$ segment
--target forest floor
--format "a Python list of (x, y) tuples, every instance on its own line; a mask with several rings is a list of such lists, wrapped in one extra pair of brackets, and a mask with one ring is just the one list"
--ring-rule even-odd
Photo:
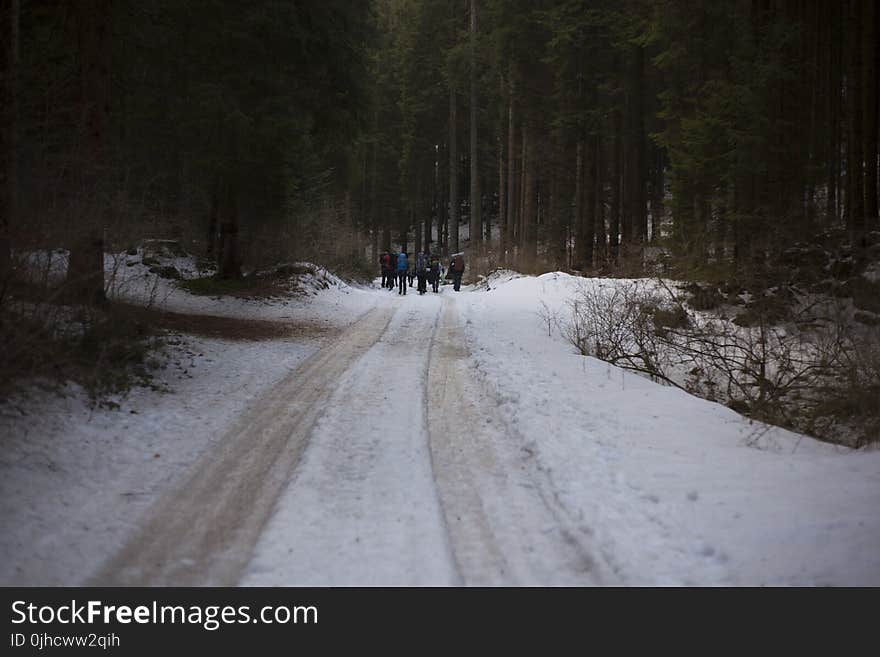
[(0, 583), (5, 585), (152, 584), (211, 585), (880, 585), (880, 452), (831, 446), (785, 430), (759, 425), (730, 410), (577, 353), (541, 316), (542, 307), (560, 311), (573, 292), (574, 278), (559, 273), (527, 278), (511, 274), (480, 285), (404, 296), (374, 287), (350, 287), (337, 280), (306, 295), (260, 299), (198, 297), (164, 284), (159, 297), (163, 325), (174, 337), (165, 349), (157, 389), (135, 388), (109, 408), (91, 406), (82, 391), (70, 386), (64, 396), (34, 394), (5, 405), (0, 414)]

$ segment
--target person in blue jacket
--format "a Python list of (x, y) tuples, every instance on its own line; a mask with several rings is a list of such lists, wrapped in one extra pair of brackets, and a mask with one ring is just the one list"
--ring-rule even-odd
[(408, 257), (407, 259), (407, 253), (403, 252), (398, 255), (397, 262), (397, 272), (399, 280), (399, 294), (406, 295), (407, 285)]

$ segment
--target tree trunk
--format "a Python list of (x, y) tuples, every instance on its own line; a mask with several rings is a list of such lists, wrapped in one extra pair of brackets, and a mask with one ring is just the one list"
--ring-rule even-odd
[[(414, 249), (417, 254), (423, 250), (422, 243), (422, 228), (423, 222), (418, 221), (416, 215), (415, 210), (411, 207), (410, 216), (410, 220), (414, 230)], [(430, 216), (430, 212), (425, 213), (426, 217)], [(428, 221), (427, 217), (424, 221)]]
[[(507, 188), (507, 200), (506, 232), (507, 238), (506, 249), (510, 250), (515, 240), (514, 228), (517, 209), (516, 180), (516, 146), (514, 104), (515, 83), (511, 64), (509, 80), (510, 94), (508, 113), (508, 137)], [(505, 264), (509, 262), (507, 251), (504, 255)]]
[(80, 222), (72, 239), (67, 277), (67, 294), (73, 303), (102, 303), (106, 301), (104, 289), (104, 227), (106, 208), (106, 194), (107, 144), (109, 125), (109, 74), (111, 12), (112, 4), (110, 0), (84, 0), (76, 4), (81, 80), (81, 180), (84, 203), (80, 210)]
[(352, 232), (352, 242), (349, 254), (349, 259), (352, 263), (361, 261), (362, 255), (362, 235), (359, 226), (357, 215), (354, 209), (353, 195), (351, 190), (351, 186), (348, 186), (345, 191), (344, 202), (346, 218), (346, 224)]
[(807, 153), (807, 175), (803, 215), (805, 228), (810, 233), (815, 230), (816, 220), (816, 203), (817, 163), (821, 161), (821, 141), (819, 125), (821, 114), (820, 97), (825, 95), (819, 93), (821, 81), (824, 79), (822, 57), (823, 50), (821, 42), (822, 29), (820, 20), (822, 8), (821, 3), (812, 3), (813, 12), (809, 17), (809, 30), (804, 38), (809, 44), (808, 51), (809, 57), (812, 62), (812, 74), (810, 78), (809, 93), (810, 98), (809, 109), (809, 137)]
[(523, 260), (526, 272), (533, 272), (536, 266), (537, 246), (537, 207), (535, 154), (536, 150), (533, 141), (533, 137), (529, 128), (524, 125), (523, 137), (525, 165), (523, 219)]
[(550, 187), (550, 193), (548, 213), (550, 217), (549, 223), (552, 229), (549, 240), (551, 245), (549, 249), (554, 268), (560, 270), (567, 267), (567, 213), (562, 212), (560, 206), (562, 200), (560, 190), (563, 183), (560, 178), (557, 168), (554, 166)]
[(613, 160), (611, 178), (611, 199), (609, 223), (609, 256), (614, 263), (618, 263), (620, 238), (621, 176), (622, 158), (621, 121), (620, 110), (614, 109), (613, 114)]
[(605, 223), (605, 203), (604, 180), (605, 174), (602, 142), (599, 133), (593, 136), (594, 149), (596, 164), (596, 204), (595, 215), (596, 221), (595, 226), (597, 251), (596, 256), (597, 259), (607, 257), (607, 250), (608, 234)]
[(422, 241), (423, 250), (430, 250), (432, 240), (434, 219), (436, 214), (437, 223), (439, 227), (441, 211), (440, 212), (442, 194), (440, 182), (439, 146), (435, 146), (433, 156), (432, 173), (433, 187), (431, 211), (426, 213), (424, 224), (424, 237)]
[(584, 197), (583, 204), (584, 246), (583, 250), (584, 258), (584, 268), (588, 270), (592, 268), (594, 263), (593, 255), (595, 236), (595, 224), (597, 173), (597, 166), (595, 149), (592, 138), (586, 144), (585, 170)]
[[(360, 169), (360, 188), (358, 194), (358, 210), (357, 210), (359, 226), (359, 243), (358, 260), (365, 258), (365, 249), (372, 247), (372, 233), (368, 219), (366, 202), (367, 168), (367, 151), (361, 147), (359, 153), (361, 158)], [(376, 262), (375, 258), (368, 260), (371, 264)], [(366, 244), (362, 243), (365, 239)]]
[(227, 181), (224, 185), (220, 215), (220, 226), (218, 248), (218, 264), (217, 279), (241, 279), (241, 261), (239, 247), (239, 234), (238, 203), (237, 194), (231, 183)]
[(650, 237), (652, 241), (657, 239), (660, 233), (660, 226), (664, 212), (664, 163), (663, 152), (659, 147), (654, 149), (654, 168), (652, 177), (651, 196), (651, 214)]
[(377, 203), (377, 145), (373, 142), (372, 149), (370, 180), (369, 210), (371, 233), (371, 263), (374, 267), (378, 264), (379, 250), (379, 233)]
[(0, 74), (4, 77), (0, 90), (0, 303), (5, 297), (6, 288), (11, 274), (11, 231), (13, 226), (18, 226), (17, 205), (18, 178), (17, 170), (18, 78), (19, 37), (19, 25), (20, 9), (19, 0), (0, 0), (0, 34), (6, 34), (8, 29), (8, 38), (0, 49)]
[(481, 238), (481, 193), (479, 176), (478, 137), (477, 77), (476, 72), (476, 0), (470, 0), (470, 197), (469, 201), (470, 237), (470, 244), (475, 254), (479, 254), (481, 250), (480, 244)]
[(449, 104), (450, 102), (449, 129), (449, 216), (448, 234), (449, 248), (451, 252), (459, 252), (459, 209), (458, 186), (458, 164), (457, 141), (457, 98), (455, 90), (450, 88)]
[(437, 225), (436, 230), (437, 234), (436, 247), (434, 246), (433, 235), (429, 233), (427, 245), (430, 247), (432, 252), (436, 249), (442, 251), (445, 245), (446, 234), (448, 235), (449, 214), (447, 210), (449, 202), (449, 191), (448, 186), (445, 182), (439, 183), (447, 180), (447, 171), (444, 171), (444, 162), (448, 167), (448, 155), (447, 151), (448, 145), (444, 143), (438, 155), (438, 189), (440, 194), (437, 218)]
[(527, 132), (525, 116), (521, 120), (522, 124), (521, 129), (521, 136), (522, 144), (520, 165), (519, 200), (519, 211), (517, 227), (517, 257), (521, 261), (523, 251), (525, 244), (525, 224), (526, 202), (526, 179), (527, 155)]
[(850, 56), (847, 93), (849, 109), (849, 136), (847, 146), (847, 197), (846, 210), (847, 224), (854, 246), (859, 248), (864, 240), (865, 224), (863, 151), (863, 138), (862, 49), (862, 41), (860, 37), (862, 26), (862, 14), (859, 0), (850, 0), (849, 11)]
[(215, 258), (217, 243), (218, 221), (220, 202), (219, 196), (220, 194), (220, 183), (218, 177), (213, 186), (211, 194), (211, 198), (206, 237), (206, 257), (211, 258)]
[(408, 231), (406, 228), (400, 230), (399, 236), (400, 252), (409, 254)]
[(631, 168), (630, 189), (631, 198), (632, 230), (632, 237), (634, 241), (644, 243), (647, 239), (646, 182), (646, 169), (644, 115), (644, 49), (639, 46), (634, 46), (632, 54), (632, 102), (631, 125), (633, 144), (633, 160)]
[(845, 132), (847, 127), (845, 121), (846, 112), (844, 91), (845, 87), (846, 72), (848, 65), (846, 35), (849, 34), (848, 27), (849, 19), (845, 2), (834, 3), (838, 10), (838, 20), (837, 31), (835, 35), (838, 45), (836, 49), (837, 61), (837, 85), (834, 89), (836, 98), (836, 121), (834, 126), (836, 150), (834, 155), (835, 195), (835, 221), (840, 221), (844, 215), (844, 205), (846, 201), (846, 190), (844, 186), (844, 149), (846, 142)]
[(828, 101), (827, 108), (828, 122), (826, 134), (827, 138), (827, 153), (826, 206), (825, 210), (826, 224), (836, 223), (838, 216), (837, 212), (838, 198), (837, 172), (839, 168), (838, 149), (838, 132), (840, 91), (839, 70), (837, 59), (837, 53), (841, 50), (835, 29), (836, 25), (836, 16), (839, 11), (839, 7), (832, 3), (827, 4), (829, 13), (827, 22), (828, 62), (827, 95)]
[(583, 155), (584, 147), (583, 138), (578, 134), (575, 152), (575, 179), (573, 213), (573, 220), (576, 236), (574, 269), (582, 271), (586, 268), (587, 257), (586, 252), (586, 237), (584, 223), (583, 198), (583, 182), (584, 176)]
[[(415, 231), (415, 246), (417, 252), (422, 250), (422, 243), (426, 246), (429, 244), (429, 236), (422, 240), (423, 235), (431, 236), (431, 225), (433, 222), (433, 213), (437, 205), (437, 165), (432, 166), (433, 174), (431, 182), (432, 187), (431, 200), (431, 206), (426, 213), (422, 196), (422, 178), (420, 175), (416, 182), (416, 198), (410, 202), (410, 223)], [(421, 221), (418, 215), (423, 215)]]
[(500, 242), (498, 251), (500, 262), (504, 262), (506, 247), (507, 249), (507, 234), (506, 211), (507, 211), (506, 194), (507, 187), (505, 175), (506, 170), (503, 117), (502, 113), (502, 125), (499, 126), (498, 147), (498, 196), (499, 200), (498, 211), (498, 221), (500, 238)]
[(878, 110), (878, 77), (880, 71), (880, 12), (875, 2), (867, 1), (864, 4), (865, 13), (864, 22), (864, 45), (863, 56), (865, 72), (865, 162), (865, 215), (869, 224), (868, 229), (876, 229), (878, 225)]
[(620, 250), (624, 258), (629, 255), (633, 241), (634, 221), (633, 173), (634, 169), (633, 109), (632, 78), (630, 57), (624, 55), (615, 57), (615, 70), (621, 78), (624, 86), (624, 96), (619, 118), (621, 146), (620, 156), (620, 216)]

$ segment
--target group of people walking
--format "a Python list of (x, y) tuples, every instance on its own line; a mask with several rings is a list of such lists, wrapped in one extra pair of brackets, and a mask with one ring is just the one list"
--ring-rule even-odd
[(450, 259), (448, 269), (444, 270), (439, 255), (430, 253), (427, 249), (416, 254), (415, 258), (410, 258), (406, 252), (396, 253), (384, 252), (380, 255), (379, 262), (381, 269), (382, 287), (393, 291), (397, 286), (399, 294), (403, 295), (407, 294), (407, 282), (411, 288), (414, 279), (418, 280), (418, 291), (420, 295), (427, 293), (427, 283), (431, 284), (433, 292), (439, 292), (439, 287), (444, 275), (452, 278), (455, 291), (459, 291), (464, 270), (464, 259), (461, 253), (454, 254)]

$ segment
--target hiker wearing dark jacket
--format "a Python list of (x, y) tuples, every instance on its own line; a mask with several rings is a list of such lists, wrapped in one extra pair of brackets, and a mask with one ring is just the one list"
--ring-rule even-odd
[(418, 291), (420, 295), (426, 294), (427, 289), (426, 284), (426, 280), (428, 272), (429, 256), (428, 251), (420, 252), (417, 257), (415, 270), (418, 281)]
[(464, 259), (462, 253), (458, 253), (453, 255), (450, 261), (449, 272), (453, 279), (454, 288), (455, 292), (460, 290), (461, 281), (465, 267)]
[(407, 283), (407, 278), (408, 262), (407, 255), (405, 252), (399, 254), (397, 260), (397, 273), (399, 281), (399, 294), (406, 295)]
[(437, 255), (431, 255), (429, 258), (429, 267), (428, 278), (431, 283), (433, 292), (438, 293), (442, 274), (441, 270), (440, 259)]
[(386, 289), (388, 282), (388, 278), (390, 274), (390, 256), (387, 252), (383, 252), (379, 258), (379, 262), (381, 271), (382, 287)]
[(392, 291), (394, 290), (396, 283), (397, 267), (397, 263), (398, 253), (390, 253), (390, 269), (389, 274), (388, 289)]

